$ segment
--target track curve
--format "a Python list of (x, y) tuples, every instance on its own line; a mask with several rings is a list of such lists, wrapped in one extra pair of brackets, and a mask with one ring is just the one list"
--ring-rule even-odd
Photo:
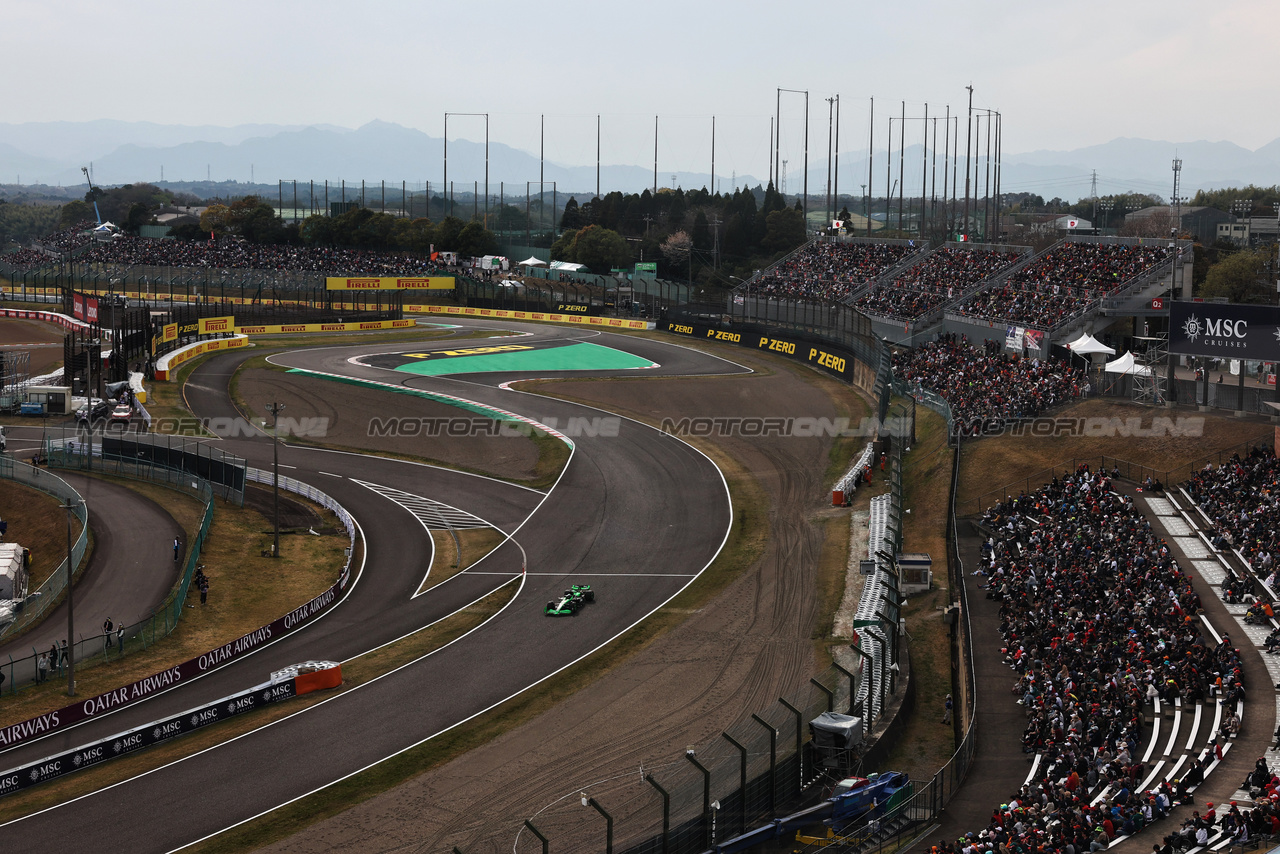
[[(560, 479), (547, 493), (425, 465), (293, 446), (281, 449), (281, 462), (347, 506), (363, 530), (367, 550), (362, 573), (342, 603), (318, 623), (188, 685), (94, 723), (3, 755), (11, 766), (218, 698), (262, 679), (268, 670), (306, 658), (348, 658), (440, 619), (504, 584), (519, 584), (518, 596), (485, 625), (429, 656), (269, 726), (129, 781), (3, 826), (2, 836), (12, 847), (81, 850), (91, 840), (111, 839), (122, 850), (159, 851), (180, 847), (286, 803), (455, 726), (568, 666), (632, 626), (691, 582), (719, 552), (731, 520), (726, 484), (711, 460), (676, 438), (629, 419), (621, 419), (616, 436), (580, 436)], [(418, 519), (356, 481), (371, 482), (427, 498), (447, 496), (448, 503), (494, 524), (512, 538), (479, 564), (415, 598), (431, 543)], [(395, 379), (410, 388), (438, 390), (513, 411), (536, 410), (536, 416), (567, 419), (600, 414), (590, 407), (506, 391), (499, 386), (512, 376), (422, 377), (401, 375)], [(202, 417), (233, 417), (238, 414), (226, 390), (234, 369), (250, 354), (216, 355), (194, 371), (186, 393), (193, 412)], [(662, 364), (654, 375), (729, 373), (745, 369), (686, 348), (625, 336), (612, 343)], [(387, 380), (387, 371), (350, 364), (352, 354), (405, 346), (401, 343), (288, 351), (279, 361), (298, 368)], [(601, 592), (595, 604), (574, 620), (547, 620), (541, 605), (571, 579), (591, 582)], [(266, 438), (227, 440), (224, 447), (261, 467), (267, 467), (272, 447)], [(581, 335), (580, 330), (543, 330), (534, 335)], [(166, 822), (154, 822), (154, 804), (165, 804)], [(414, 398), (390, 395), (410, 410)]]

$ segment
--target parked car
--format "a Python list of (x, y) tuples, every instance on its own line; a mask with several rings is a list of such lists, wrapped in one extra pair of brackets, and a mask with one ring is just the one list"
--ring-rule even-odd
[(93, 398), (90, 402), (80, 407), (76, 412), (76, 422), (81, 425), (87, 425), (98, 422), (108, 417), (111, 411), (111, 402), (97, 398)]
[(133, 409), (129, 404), (121, 403), (114, 406), (111, 412), (109, 420), (109, 425), (116, 425), (127, 426), (131, 421), (133, 414)]

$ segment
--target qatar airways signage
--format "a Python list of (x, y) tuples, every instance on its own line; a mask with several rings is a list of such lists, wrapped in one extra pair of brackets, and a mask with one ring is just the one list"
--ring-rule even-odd
[(1280, 308), (1272, 306), (1173, 301), (1170, 305), (1170, 352), (1175, 354), (1266, 361), (1280, 361)]

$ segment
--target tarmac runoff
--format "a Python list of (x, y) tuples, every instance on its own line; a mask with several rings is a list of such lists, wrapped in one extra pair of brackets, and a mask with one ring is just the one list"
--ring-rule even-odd
[[(586, 342), (578, 342), (556, 346), (511, 344), (426, 352), (419, 354), (400, 354), (394, 357), (400, 363), (393, 366), (396, 371), (430, 376), (496, 372), (584, 371), (650, 369), (660, 367), (651, 360), (608, 347)], [(388, 357), (383, 357), (377, 361), (389, 367), (385, 362)]]

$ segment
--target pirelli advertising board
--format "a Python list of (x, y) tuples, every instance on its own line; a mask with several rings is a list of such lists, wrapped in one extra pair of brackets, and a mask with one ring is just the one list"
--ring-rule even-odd
[(455, 277), (413, 277), (409, 278), (389, 277), (326, 277), (326, 291), (389, 291), (412, 290), (453, 290), (455, 286)]
[(662, 325), (666, 332), (722, 342), (757, 350), (772, 352), (816, 366), (828, 373), (852, 383), (856, 372), (855, 357), (841, 348), (748, 332), (731, 331), (704, 326), (670, 322)]
[(219, 316), (215, 317), (200, 318), (198, 325), (198, 335), (229, 333), (234, 332), (235, 327), (234, 316)]
[(1280, 308), (1273, 306), (1175, 301), (1170, 304), (1170, 352), (1175, 354), (1275, 362), (1280, 360)]

